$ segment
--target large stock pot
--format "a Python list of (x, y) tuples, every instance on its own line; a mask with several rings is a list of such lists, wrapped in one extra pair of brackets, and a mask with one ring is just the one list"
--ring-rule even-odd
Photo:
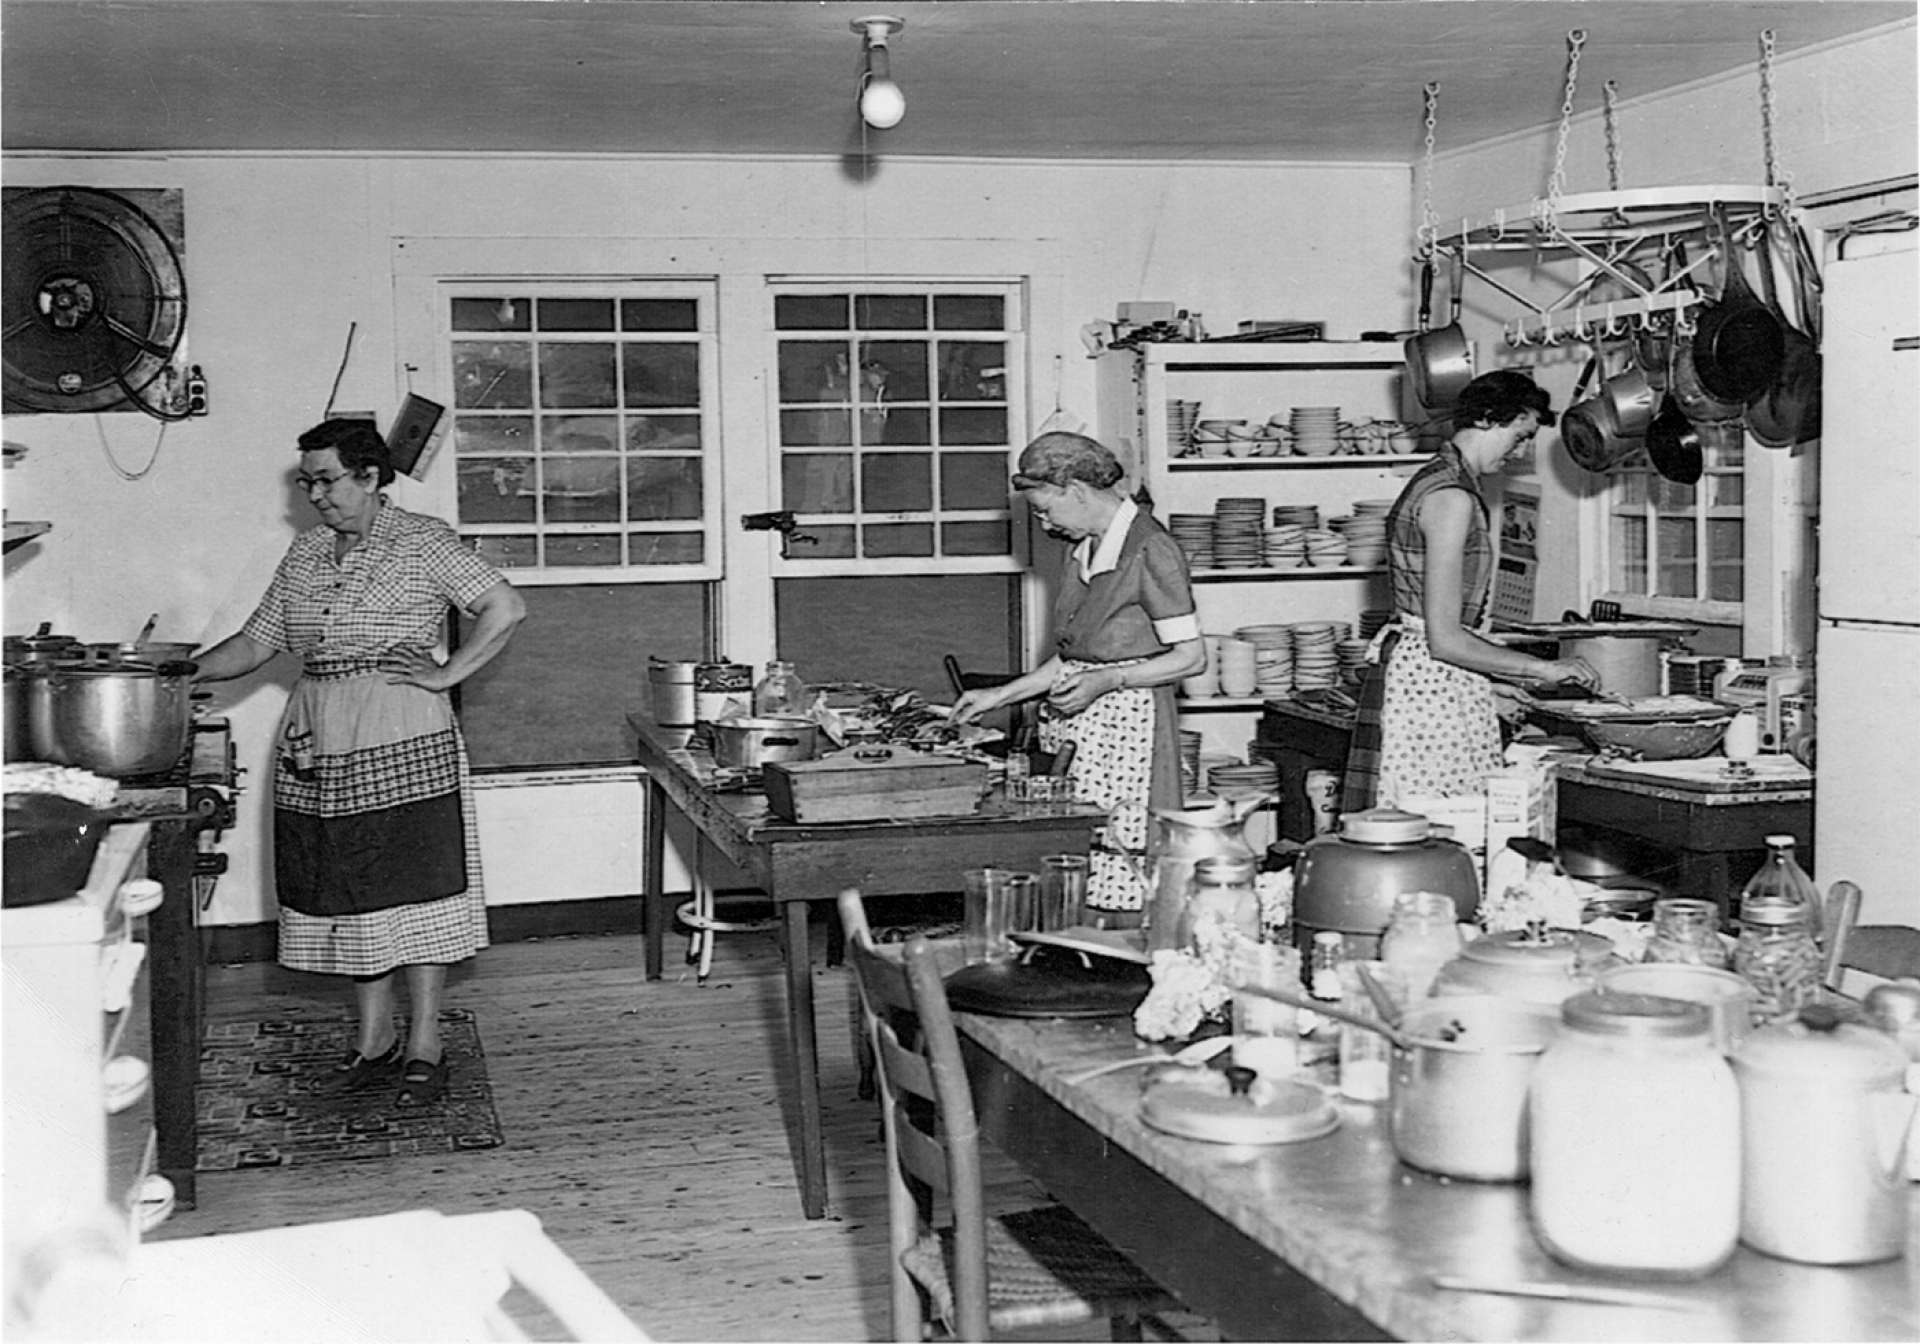
[(36, 759), (83, 768), (110, 777), (140, 776), (170, 769), (184, 756), (191, 738), (192, 662), (58, 663), (33, 676), (28, 683), (27, 727)]

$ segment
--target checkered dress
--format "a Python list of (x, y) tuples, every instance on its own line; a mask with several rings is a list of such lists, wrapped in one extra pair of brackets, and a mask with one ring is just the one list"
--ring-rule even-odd
[(441, 522), (383, 502), (365, 539), (336, 562), (333, 530), (319, 526), (298, 536), (243, 632), (267, 646), (299, 654), (305, 666), (281, 721), (275, 770), (275, 877), (280, 907), (279, 960), (296, 969), (361, 976), (382, 974), (400, 965), (463, 961), (489, 942), (472, 796), (464, 746), (446, 694), (387, 683), (381, 661), (402, 650), (431, 650), (438, 642), (449, 606), (467, 607), (503, 579)]

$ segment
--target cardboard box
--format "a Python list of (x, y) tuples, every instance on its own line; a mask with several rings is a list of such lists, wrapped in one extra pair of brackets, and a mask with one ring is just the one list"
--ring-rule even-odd
[[(1537, 838), (1553, 846), (1557, 837), (1557, 782), (1551, 766), (1543, 764), (1513, 767), (1489, 777), (1486, 782), (1486, 851), (1489, 858), (1504, 848), (1509, 838), (1520, 836)], [(1483, 885), (1487, 878), (1487, 869), (1483, 867)]]

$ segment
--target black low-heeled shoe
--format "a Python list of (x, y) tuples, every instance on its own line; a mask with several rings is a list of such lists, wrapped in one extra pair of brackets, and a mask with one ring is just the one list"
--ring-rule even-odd
[(407, 1061), (400, 1077), (401, 1086), (396, 1098), (397, 1104), (404, 1107), (416, 1107), (434, 1104), (442, 1099), (447, 1091), (449, 1070), (444, 1056), (439, 1062), (431, 1062), (416, 1058)]
[(369, 1059), (356, 1050), (349, 1053), (322, 1083), (322, 1090), (331, 1093), (346, 1093), (362, 1091), (389, 1082), (399, 1070), (404, 1056), (402, 1042), (397, 1039), (390, 1048), (377, 1057)]

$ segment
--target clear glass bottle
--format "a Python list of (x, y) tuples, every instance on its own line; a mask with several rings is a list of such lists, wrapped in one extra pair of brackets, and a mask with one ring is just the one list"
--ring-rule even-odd
[(1216, 923), (1237, 933), (1249, 941), (1258, 942), (1261, 936), (1260, 909), (1254, 879), (1258, 861), (1251, 855), (1200, 858), (1195, 864), (1180, 917), (1179, 945), (1190, 950), (1209, 923)]
[(1817, 943), (1822, 937), (1821, 903), (1818, 891), (1811, 878), (1797, 862), (1794, 836), (1782, 833), (1764, 837), (1769, 852), (1766, 861), (1747, 882), (1742, 893), (1742, 906), (1748, 898), (1757, 896), (1782, 899), (1802, 907), (1806, 913), (1806, 926)]
[(1561, 1007), (1562, 1029), (1534, 1067), (1529, 1098), (1531, 1206), (1536, 1234), (1554, 1257), (1582, 1268), (1680, 1278), (1709, 1274), (1734, 1251), (1739, 1229), (1741, 1189), (1741, 1114), (1738, 1088), (1728, 1062), (1713, 1045), (1706, 1005), (1640, 994), (1591, 991), (1570, 997)]
[(1741, 930), (1733, 954), (1732, 969), (1754, 988), (1758, 997), (1753, 1009), (1756, 1019), (1763, 1021), (1790, 1020), (1819, 996), (1824, 962), (1806, 919), (1806, 907), (1790, 899), (1766, 894), (1743, 897), (1740, 914)]
[(801, 717), (807, 713), (806, 687), (796, 673), (792, 662), (775, 661), (768, 663), (767, 672), (753, 690), (753, 710), (756, 717)]
[(1731, 957), (1718, 931), (1718, 908), (1712, 901), (1690, 898), (1668, 898), (1654, 901), (1652, 914), (1653, 926), (1642, 960), (1651, 963), (1690, 964), (1725, 970)]
[(1409, 1003), (1427, 997), (1441, 966), (1460, 954), (1463, 944), (1457, 921), (1457, 911), (1453, 898), (1441, 893), (1418, 891), (1397, 895), (1381, 945), (1381, 959), (1393, 978), (1403, 987)]
[(1308, 972), (1308, 991), (1313, 998), (1329, 1001), (1337, 1001), (1343, 996), (1339, 967), (1344, 960), (1344, 936), (1336, 930), (1323, 930), (1313, 935)]

